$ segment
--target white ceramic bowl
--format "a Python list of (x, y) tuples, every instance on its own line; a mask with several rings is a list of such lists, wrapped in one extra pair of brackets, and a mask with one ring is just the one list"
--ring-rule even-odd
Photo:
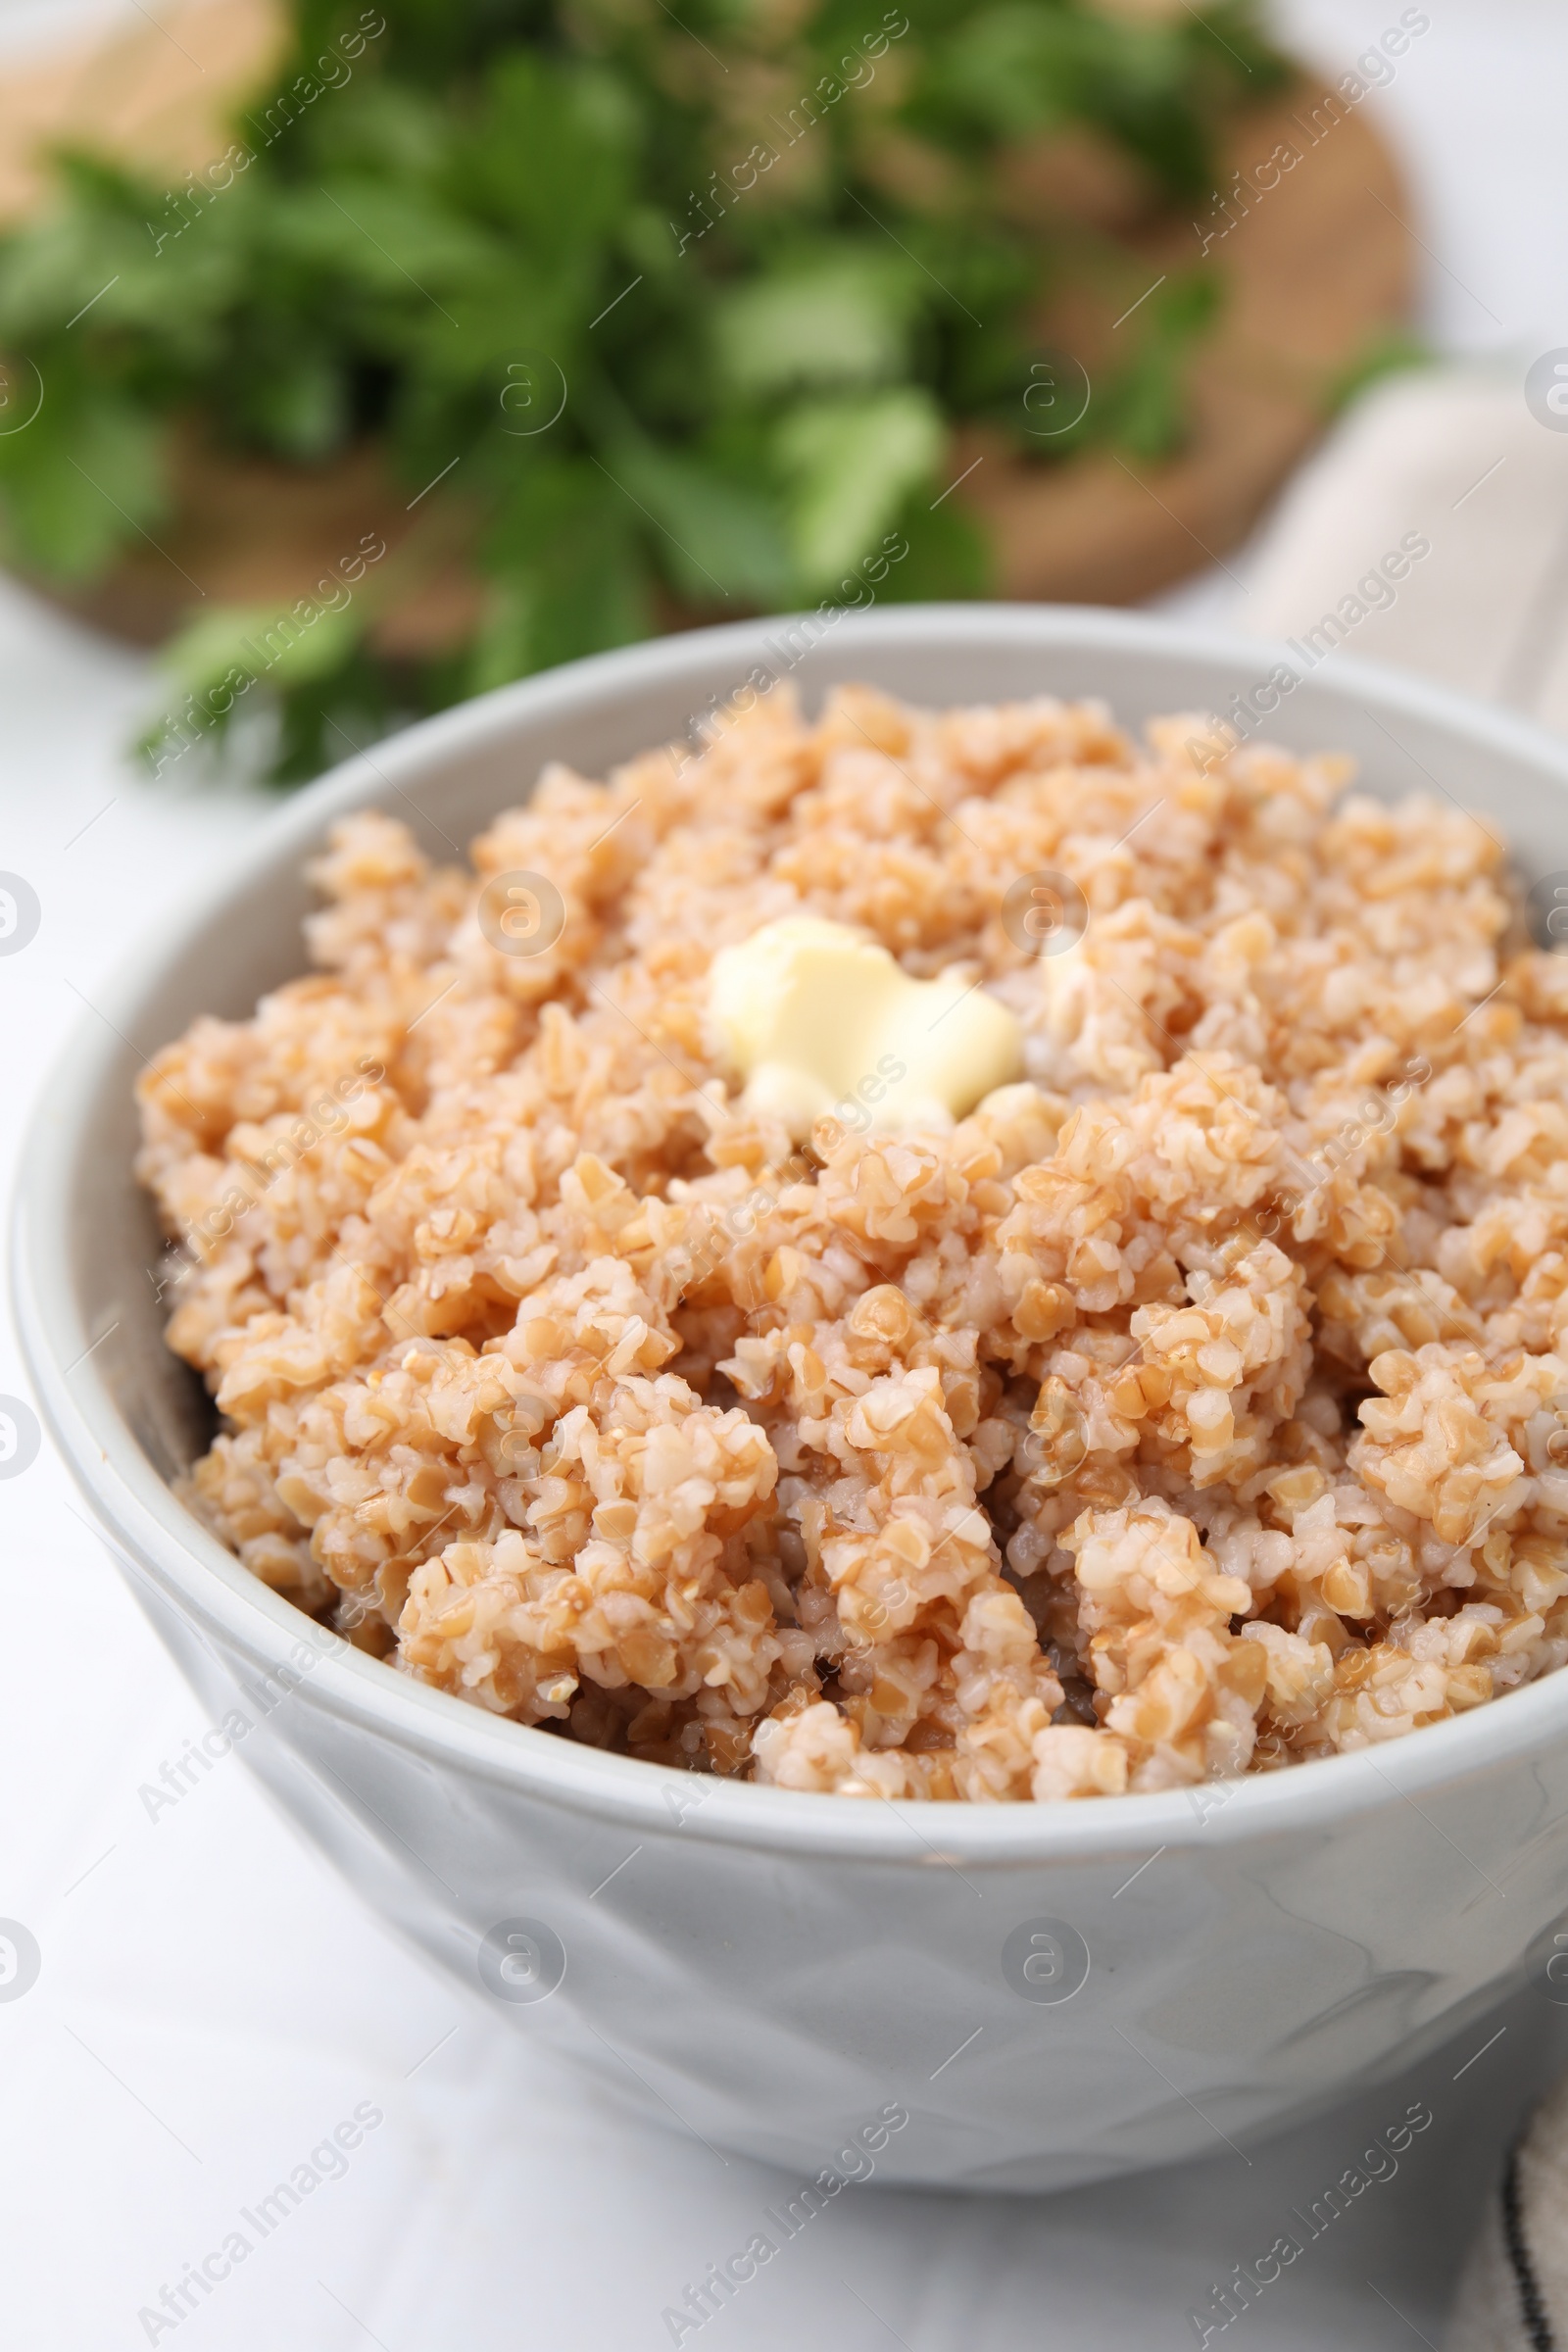
[[(919, 703), (984, 702), (1043, 692), (1104, 697), (1125, 723), (1181, 708), (1222, 711), (1273, 667), (1274, 650), (1102, 611), (913, 607), (842, 618), (813, 644), (777, 621), (690, 634), (589, 661), (492, 695), (379, 747), (288, 804), (182, 922), (153, 941), (107, 1001), (123, 1041), (93, 1020), (47, 1087), (27, 1150), (14, 1244), (20, 1319), (40, 1402), (120, 1563), (216, 1723), (236, 1707), (248, 1721), (242, 1751), (287, 1810), (374, 1905), (522, 2032), (558, 2042), (661, 2114), (711, 2141), (814, 2174), (886, 2107), (909, 2115), (876, 2154), (880, 2178), (984, 2187), (1048, 2188), (1247, 2141), (1447, 2036), (1505, 1989), (1564, 1902), (1568, 1875), (1568, 1676), (1548, 1680), (1383, 1748), (1203, 1790), (1054, 1806), (898, 1805), (798, 1794), (680, 1775), (521, 1728), (406, 1679), (311, 1624), (241, 1569), (180, 1507), (167, 1482), (204, 1446), (205, 1407), (193, 1378), (166, 1351), (147, 1269), (159, 1251), (152, 1211), (131, 1176), (137, 1061), (205, 1010), (234, 1016), (302, 965), (303, 864), (333, 817), (367, 805), (412, 819), (438, 854), (524, 796), (548, 757), (599, 775), (619, 758), (677, 735), (760, 662), (791, 671), (809, 708), (833, 680), (866, 678)], [(1486, 812), (1531, 874), (1568, 866), (1568, 748), (1484, 709), (1336, 657), (1301, 681), (1267, 726), (1290, 747), (1350, 750), (1374, 790), (1436, 789)]]

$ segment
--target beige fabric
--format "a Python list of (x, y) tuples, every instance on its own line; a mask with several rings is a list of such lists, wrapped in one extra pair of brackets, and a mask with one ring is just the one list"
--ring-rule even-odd
[[(1518, 2243), (1539, 2289), (1540, 2310), (1553, 2346), (1568, 2348), (1568, 2082), (1560, 2082), (1535, 2114), (1518, 2147)], [(1549, 2337), (1527, 2325), (1521, 2278), (1507, 2242), (1503, 2187), (1499, 2184), (1490, 2195), (1484, 2224), (1469, 2257), (1444, 2352), (1540, 2352)]]
[(1506, 370), (1467, 367), (1424, 371), (1392, 379), (1369, 394), (1294, 482), (1265, 533), (1237, 621), (1250, 634), (1302, 640), (1324, 617), (1369, 602), (1356, 587), (1412, 535), (1430, 544), (1400, 579), (1372, 589), (1381, 606), (1350, 621), (1330, 662), (1347, 653), (1409, 668), (1445, 684), (1508, 703), (1544, 723), (1568, 732), (1568, 432), (1549, 429), (1531, 413), (1523, 394), (1527, 354)]

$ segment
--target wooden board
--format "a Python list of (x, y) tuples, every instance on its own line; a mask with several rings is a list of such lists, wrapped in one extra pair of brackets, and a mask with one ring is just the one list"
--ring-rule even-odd
[(0, 225), (24, 214), (46, 190), (49, 153), (61, 145), (82, 145), (166, 178), (170, 185), (221, 153), (229, 140), (225, 124), (228, 108), (263, 82), (282, 51), (283, 18), (269, 0), (159, 0), (156, 24), (147, 11), (49, 45), (43, 53), (7, 59), (0, 79)]
[[(1397, 171), (1362, 109), (1348, 111), (1312, 144), (1313, 108), (1324, 119), (1324, 93), (1304, 81), (1273, 104), (1243, 116), (1229, 135), (1223, 186), (1239, 169), (1250, 182), (1284, 142), (1294, 145), (1301, 160), (1250, 200), (1250, 210), (1204, 252), (1191, 223), (1170, 224), (1142, 242), (1152, 280), (1196, 267), (1223, 270), (1225, 311), (1190, 369), (1194, 427), (1186, 450), (1172, 463), (1147, 468), (1100, 452), (1057, 469), (990, 455), (960, 494), (990, 525), (999, 549), (1002, 594), (1022, 599), (1122, 603), (1144, 597), (1225, 555), (1244, 538), (1284, 479), (1324, 428), (1328, 393), (1379, 335), (1406, 319), (1413, 297), (1413, 251)], [(985, 446), (976, 438), (961, 445), (955, 473)], [(1208, 207), (1201, 226), (1224, 226), (1225, 215)]]
[[(1203, 208), (1202, 228), (1170, 220), (1132, 236), (1120, 225), (1114, 273), (1060, 295), (1045, 338), (1077, 354), (1091, 384), (1116, 363), (1130, 320), (1113, 321), (1111, 303), (1136, 302), (1136, 276), (1147, 264), (1149, 289), (1196, 268), (1220, 274), (1225, 307), (1190, 368), (1193, 431), (1178, 458), (1149, 466), (1099, 450), (1065, 463), (1030, 463), (998, 437), (960, 431), (950, 453), (956, 499), (987, 525), (997, 552), (998, 593), (1012, 599), (1118, 603), (1140, 600), (1234, 549), (1324, 425), (1329, 386), (1409, 309), (1413, 254), (1396, 169), (1362, 107), (1334, 110), (1307, 80), (1237, 120), (1226, 140), (1221, 185), (1250, 191), (1230, 205), (1228, 233), (1218, 206)], [(320, 470), (219, 458), (189, 442), (176, 451), (177, 512), (161, 544), (126, 558), (99, 587), (68, 600), (81, 615), (133, 642), (160, 643), (191, 610), (194, 579), (212, 604), (286, 605), (311, 592), (327, 567), (368, 529), (384, 536), (393, 559), (380, 572), (376, 641), (386, 654), (416, 656), (447, 648), (472, 628), (483, 591), (463, 558), (479, 520), (444, 495), (434, 513), (412, 514), (370, 450)], [(270, 0), (185, 0), (154, 25), (125, 30), (11, 78), (0, 104), (0, 213), (37, 195), (36, 154), (65, 131), (172, 175), (220, 149), (223, 103), (254, 88), (276, 53), (280, 24)], [(1286, 148), (1299, 158), (1288, 171), (1268, 163)]]

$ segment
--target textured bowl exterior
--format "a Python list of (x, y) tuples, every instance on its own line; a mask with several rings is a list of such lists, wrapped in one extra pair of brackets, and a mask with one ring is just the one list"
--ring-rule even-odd
[[(857, 1802), (686, 1777), (507, 1723), (399, 1675), (305, 1619), (247, 1574), (177, 1503), (168, 1483), (206, 1443), (200, 1394), (166, 1348), (145, 1270), (160, 1245), (130, 1169), (137, 1060), (205, 1010), (238, 1014), (300, 965), (301, 866), (337, 814), (372, 804), (409, 818), (447, 856), (557, 757), (591, 774), (688, 724), (758, 669), (792, 677), (810, 704), (834, 680), (862, 676), (917, 701), (977, 702), (1040, 692), (1102, 695), (1128, 723), (1174, 709), (1223, 711), (1287, 658), (1272, 649), (1102, 611), (934, 607), (702, 632), (571, 665), (416, 728), (300, 795), (118, 984), (114, 1032), (93, 1020), (46, 1088), (27, 1146), (14, 1239), (19, 1318), (41, 1407), (133, 1589), (199, 1695), (293, 1819), (381, 1913), (520, 2032), (547, 2038), (672, 2125), (812, 2179), (868, 2129), (879, 2179), (980, 2188), (1057, 2187), (1257, 2138), (1447, 2037), (1505, 1990), (1568, 1898), (1568, 1677), (1553, 1678), (1379, 1750), (1205, 1789), (1050, 1807)], [(1376, 791), (1438, 786), (1507, 833), (1527, 873), (1568, 865), (1568, 751), (1531, 728), (1338, 656), (1289, 693), (1266, 731), (1296, 749), (1349, 748)]]

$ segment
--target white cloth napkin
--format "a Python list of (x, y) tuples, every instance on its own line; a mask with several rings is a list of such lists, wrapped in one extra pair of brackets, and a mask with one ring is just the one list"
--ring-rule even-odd
[(1568, 732), (1568, 413), (1558, 416), (1538, 390), (1536, 412), (1527, 403), (1525, 378), (1539, 354), (1518, 354), (1511, 366), (1436, 368), (1394, 377), (1373, 389), (1293, 482), (1256, 545), (1235, 621), (1248, 633), (1294, 640), (1312, 665), (1346, 653), (1406, 667), (1446, 685), (1508, 704), (1545, 724)]
[(1468, 2262), (1452, 2316), (1446, 2352), (1549, 2352), (1568, 2343), (1568, 2081), (1563, 2081), (1543, 2103), (1509, 2156), (1501, 2180), (1489, 2201), (1483, 2226)]

